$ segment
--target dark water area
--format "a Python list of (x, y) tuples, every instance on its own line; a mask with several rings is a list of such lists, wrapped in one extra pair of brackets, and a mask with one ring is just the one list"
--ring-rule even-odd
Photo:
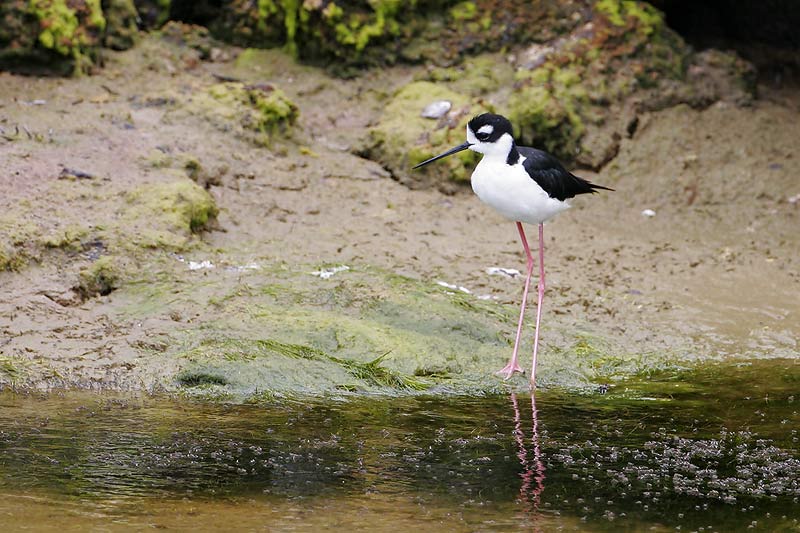
[(496, 531), (523, 530), (652, 531), (800, 531), (800, 363), (789, 359), (700, 368), (686, 373), (656, 375), (618, 383), (604, 393), (585, 394), (556, 390), (488, 397), (347, 398), (236, 405), (205, 404), (162, 398), (76, 394), (38, 396), (6, 393), (0, 395), (0, 521), (6, 530), (169, 529), (294, 531), (310, 529)]

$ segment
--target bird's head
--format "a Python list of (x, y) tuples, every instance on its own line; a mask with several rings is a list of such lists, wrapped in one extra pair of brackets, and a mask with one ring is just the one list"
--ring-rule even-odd
[(489, 113), (483, 113), (472, 118), (469, 122), (466, 129), (467, 141), (464, 143), (425, 161), (413, 167), (415, 169), (445, 157), (467, 149), (489, 156), (494, 155), (506, 158), (514, 143), (511, 124), (509, 120), (500, 115)]

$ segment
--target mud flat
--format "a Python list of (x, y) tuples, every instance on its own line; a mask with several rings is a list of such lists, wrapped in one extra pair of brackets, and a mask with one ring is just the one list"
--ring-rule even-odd
[[(320, 68), (299, 64), (287, 51), (242, 49), (216, 42), (208, 58), (182, 40), (148, 34), (130, 51), (105, 53), (104, 67), (91, 76), (63, 78), (0, 75), (0, 384), (16, 390), (65, 388), (162, 391), (227, 399), (305, 394), (400, 393), (482, 393), (506, 389), (494, 375), (510, 352), (521, 282), (518, 277), (487, 274), (489, 268), (522, 269), (514, 228), (480, 204), (463, 181), (413, 189), (389, 164), (373, 161), (377, 131), (392, 143), (383, 115), (403, 88), (435, 79), (497, 107), (510, 95), (487, 95), (485, 86), (466, 85), (452, 72), (433, 73), (423, 66), (392, 66), (343, 80)], [(800, 92), (763, 85), (744, 102), (722, 96), (710, 106), (678, 104), (651, 111), (640, 109), (608, 159), (584, 175), (617, 191), (574, 201), (574, 208), (547, 226), (548, 274), (540, 384), (591, 390), (643, 372), (680, 369), (701, 361), (797, 357), (800, 332), (800, 180), (797, 140), (800, 136)], [(484, 64), (503, 64), (508, 56), (487, 51)], [(512, 69), (486, 70), (501, 81)], [(437, 143), (461, 136), (456, 127)], [(526, 387), (520, 375), (509, 386)]]

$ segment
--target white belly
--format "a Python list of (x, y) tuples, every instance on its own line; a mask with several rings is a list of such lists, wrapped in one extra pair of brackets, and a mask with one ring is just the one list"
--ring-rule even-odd
[(484, 156), (471, 176), (472, 189), (478, 197), (508, 219), (533, 224), (541, 224), (571, 206), (566, 202), (551, 198), (526, 172), (521, 163), (524, 159), (520, 157), (520, 162), (512, 167), (507, 166), (504, 160)]

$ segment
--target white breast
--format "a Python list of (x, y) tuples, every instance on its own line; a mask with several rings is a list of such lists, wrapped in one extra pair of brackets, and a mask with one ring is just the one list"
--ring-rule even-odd
[(515, 166), (506, 165), (505, 158), (488, 156), (484, 156), (477, 166), (471, 177), (472, 189), (481, 200), (495, 209), (503, 216), (511, 220), (535, 224), (542, 223), (570, 207), (568, 202), (551, 198), (527, 173), (522, 165), (523, 156)]

